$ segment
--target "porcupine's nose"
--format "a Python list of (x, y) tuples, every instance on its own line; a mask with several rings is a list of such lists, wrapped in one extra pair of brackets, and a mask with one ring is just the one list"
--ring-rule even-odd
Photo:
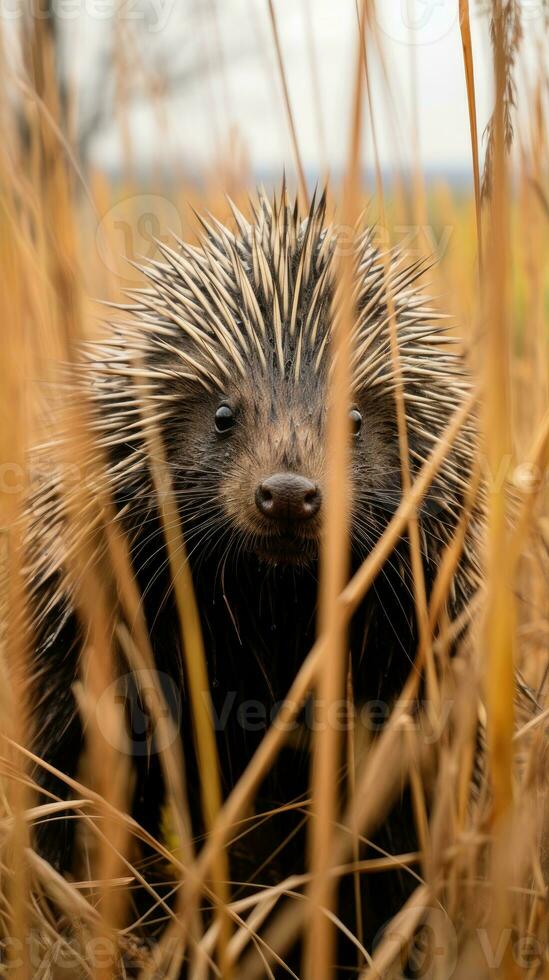
[(256, 504), (261, 514), (270, 519), (282, 522), (297, 522), (309, 520), (318, 512), (321, 502), (321, 494), (317, 485), (303, 476), (290, 473), (279, 473), (271, 476), (265, 480), (257, 487), (255, 495)]

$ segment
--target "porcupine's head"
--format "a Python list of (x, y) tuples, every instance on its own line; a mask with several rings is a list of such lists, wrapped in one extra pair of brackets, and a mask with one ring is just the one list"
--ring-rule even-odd
[[(148, 451), (142, 435), (142, 403), (161, 428), (189, 551), (217, 551), (235, 555), (254, 554), (267, 563), (309, 565), (317, 554), (323, 523), (326, 468), (325, 446), (335, 263), (337, 259), (337, 226), (326, 226), (324, 201), (312, 206), (305, 218), (287, 205), (284, 193), (271, 203), (261, 194), (249, 223), (235, 208), (236, 234), (215, 221), (204, 223), (204, 235), (198, 248), (179, 242), (172, 248), (159, 244), (164, 260), (145, 267), (149, 287), (132, 291), (131, 324), (118, 326), (94, 381), (106, 442), (113, 450), (113, 484), (127, 499), (151, 501), (143, 490)], [(352, 436), (349, 466), (353, 545), (363, 555), (379, 536), (400, 498), (400, 469), (384, 262), (367, 229), (354, 236), (356, 326), (353, 341), (353, 389), (348, 403)], [(421, 269), (394, 252), (389, 259), (389, 287), (394, 298), (405, 396), (412, 468), (421, 465), (460, 399), (465, 382), (459, 358), (448, 350), (446, 336), (414, 285)], [(462, 470), (471, 454), (463, 438), (433, 487), (427, 505), (436, 514), (437, 538), (445, 537), (459, 507)], [(145, 509), (134, 525), (146, 519)]]

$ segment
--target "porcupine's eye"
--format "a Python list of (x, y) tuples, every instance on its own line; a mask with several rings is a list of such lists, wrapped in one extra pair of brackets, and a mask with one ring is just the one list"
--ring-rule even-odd
[(215, 415), (215, 426), (218, 433), (226, 433), (234, 426), (236, 419), (233, 409), (227, 404), (221, 404), (217, 409)]
[(358, 409), (352, 408), (349, 414), (351, 426), (351, 434), (356, 437), (360, 433), (362, 425), (362, 416)]

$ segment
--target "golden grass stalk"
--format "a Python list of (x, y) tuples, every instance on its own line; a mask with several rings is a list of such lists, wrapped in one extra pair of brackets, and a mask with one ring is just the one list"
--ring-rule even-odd
[(482, 216), (480, 170), (475, 84), (474, 68), (468, 0), (459, 0), (459, 13), (468, 106), (473, 170), (476, 222), (479, 277), (482, 278)]
[(512, 745), (514, 686), (514, 602), (510, 576), (505, 478), (511, 458), (508, 295), (509, 271), (509, 190), (505, 149), (504, 104), (505, 82), (505, 66), (502, 12), (494, 5), (495, 36), (494, 47), (495, 71), (495, 96), (493, 154), (493, 188), (490, 214), (488, 307), (486, 311), (485, 354), (485, 384), (484, 403), (488, 470), (492, 478), (488, 498), (487, 590), (486, 605), (487, 687), (495, 823), (499, 824), (510, 809), (512, 802)]
[[(2, 732), (19, 741), (24, 739), (28, 712), (25, 678), (28, 672), (28, 636), (25, 600), (20, 584), (22, 561), (22, 541), (24, 526), (21, 522), (21, 491), (2, 495), (0, 514), (0, 573), (6, 576), (7, 588), (3, 598), (8, 615), (5, 624), (5, 646), (0, 663), (2, 695), (0, 700)], [(28, 413), (21, 387), (21, 376), (29, 376), (31, 351), (24, 341), (24, 284), (21, 278), (16, 245), (11, 237), (4, 235), (0, 241), (0, 256), (4, 273), (0, 287), (0, 301), (6, 317), (4, 340), (6, 347), (0, 370), (0, 465), (3, 471), (25, 472), (24, 449), (28, 443)], [(24, 813), (29, 801), (29, 792), (21, 760), (16, 757), (9, 762), (14, 766), (15, 776), (7, 786), (8, 807), (13, 814), (13, 822), (7, 843), (3, 850), (2, 861), (5, 868), (5, 897), (14, 941), (7, 950), (7, 968), (20, 978), (30, 978), (29, 951), (25, 941), (29, 926), (27, 912), (29, 880), (26, 856), (29, 839)], [(0, 219), (4, 226), (13, 202), (3, 201)], [(3, 152), (0, 158), (0, 181), (7, 177), (5, 156)]]
[[(127, 757), (121, 748), (124, 744), (122, 713), (111, 698), (110, 708), (99, 724), (97, 705), (103, 696), (113, 692), (114, 670), (112, 643), (113, 604), (107, 569), (100, 567), (102, 529), (100, 505), (83, 482), (73, 494), (64, 487), (67, 523), (74, 528), (72, 551), (67, 563), (72, 575), (78, 612), (89, 629), (83, 651), (83, 682), (80, 690), (79, 705), (85, 726), (90, 768), (96, 778), (100, 797), (119, 809), (127, 807), (128, 785)], [(43, 223), (47, 230), (48, 254), (46, 267), (52, 286), (53, 326), (59, 337), (57, 347), (63, 351), (71, 373), (75, 364), (77, 344), (84, 338), (81, 289), (68, 176), (63, 158), (59, 153), (57, 135), (49, 120), (60, 120), (52, 45), (44, 22), (35, 19), (28, 29), (29, 58), (37, 93), (47, 109), (48, 115), (41, 115), (40, 140), (36, 145), (37, 185), (43, 192)], [(87, 427), (86, 411), (80, 402), (77, 410), (70, 401), (62, 410), (62, 422), (68, 434), (63, 463), (78, 466), (80, 474), (93, 473), (100, 485), (101, 461)], [(127, 842), (120, 824), (111, 820), (110, 811), (101, 808), (106, 832), (104, 840), (100, 841), (94, 865), (99, 881), (117, 877)], [(123, 922), (126, 893), (106, 887), (101, 889), (99, 937), (111, 940)], [(94, 973), (105, 980), (110, 974), (109, 967), (98, 963)], [(88, 514), (88, 525), (82, 529), (81, 514)]]
[[(353, 287), (355, 270), (354, 254), (347, 249), (338, 258), (333, 313), (332, 373), (327, 415), (326, 442), (325, 522), (321, 547), (318, 628), (321, 651), (317, 687), (320, 709), (320, 725), (314, 741), (312, 765), (312, 814), (309, 837), (309, 860), (313, 876), (309, 893), (311, 912), (305, 947), (304, 976), (309, 980), (327, 980), (332, 976), (335, 954), (334, 929), (329, 914), (335, 900), (334, 882), (330, 875), (330, 842), (339, 807), (338, 792), (342, 745), (341, 735), (330, 721), (330, 704), (344, 696), (348, 666), (347, 627), (338, 600), (348, 576), (350, 511), (348, 474), (349, 458), (349, 405), (351, 386), (352, 335), (354, 323)], [(345, 227), (354, 227), (358, 214), (360, 175), (363, 91), (362, 34), (358, 38), (354, 87), (350, 123), (350, 141), (342, 204), (342, 222)]]
[[(511, 877), (507, 840), (513, 803), (513, 738), (515, 679), (515, 606), (510, 558), (505, 476), (511, 457), (508, 295), (509, 291), (509, 190), (505, 149), (504, 101), (506, 84), (503, 11), (493, 4), (495, 97), (492, 138), (492, 178), (489, 241), (487, 252), (489, 259), (485, 338), (485, 402), (484, 406), (488, 471), (492, 478), (488, 494), (488, 532), (486, 565), (487, 581), (485, 619), (487, 714), (493, 800), (494, 852), (493, 856), (494, 908), (492, 936), (500, 935), (509, 917), (509, 897), (507, 889)], [(515, 975), (511, 954), (508, 950), (503, 962), (503, 976)]]

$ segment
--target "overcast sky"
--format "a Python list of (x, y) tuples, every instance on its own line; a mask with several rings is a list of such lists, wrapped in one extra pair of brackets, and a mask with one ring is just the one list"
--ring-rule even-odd
[[(164, 104), (164, 123), (159, 128), (159, 114), (140, 101), (131, 112), (131, 134), (136, 156), (143, 164), (174, 153), (180, 166), (193, 170), (212, 166), (219, 141), (226, 146), (230, 138), (241, 140), (256, 171), (276, 171), (293, 164), (273, 47), (267, 0), (220, 0), (218, 17), (211, 15), (212, 0), (202, 1), (191, 18), (184, 0), (146, 0), (148, 26), (143, 29), (142, 42), (159, 64), (169, 50), (168, 72), (180, 46), (182, 59), (197, 59), (207, 65), (192, 84), (181, 86)], [(420, 159), (426, 168), (457, 169), (470, 167), (469, 132), (459, 25), (457, 15), (458, 0), (377, 0), (377, 19), (383, 43), (391, 93), (390, 99), (380, 69), (372, 71), (375, 111), (383, 164), (409, 163), (411, 159), (412, 106), (411, 79), (416, 72)], [(355, 0), (310, 0), (322, 121), (320, 134), (315, 103), (307, 18), (307, 0), (275, 0), (281, 43), (303, 159), (308, 170), (318, 171), (322, 163), (322, 140), (329, 167), (336, 171), (344, 162), (347, 145), (351, 87), (357, 40)], [(486, 19), (478, 11), (478, 4), (471, 2), (478, 91), (478, 113), (482, 133), (491, 105), (490, 52)], [(92, 70), (86, 66), (103, 42), (109, 25), (80, 19), (71, 50), (83, 78)], [(115, 166), (120, 154), (119, 128), (111, 123), (93, 144), (93, 156), (100, 165)], [(542, 29), (542, 0), (522, 0), (529, 49)], [(371, 163), (371, 141), (365, 137), (364, 162)]]

